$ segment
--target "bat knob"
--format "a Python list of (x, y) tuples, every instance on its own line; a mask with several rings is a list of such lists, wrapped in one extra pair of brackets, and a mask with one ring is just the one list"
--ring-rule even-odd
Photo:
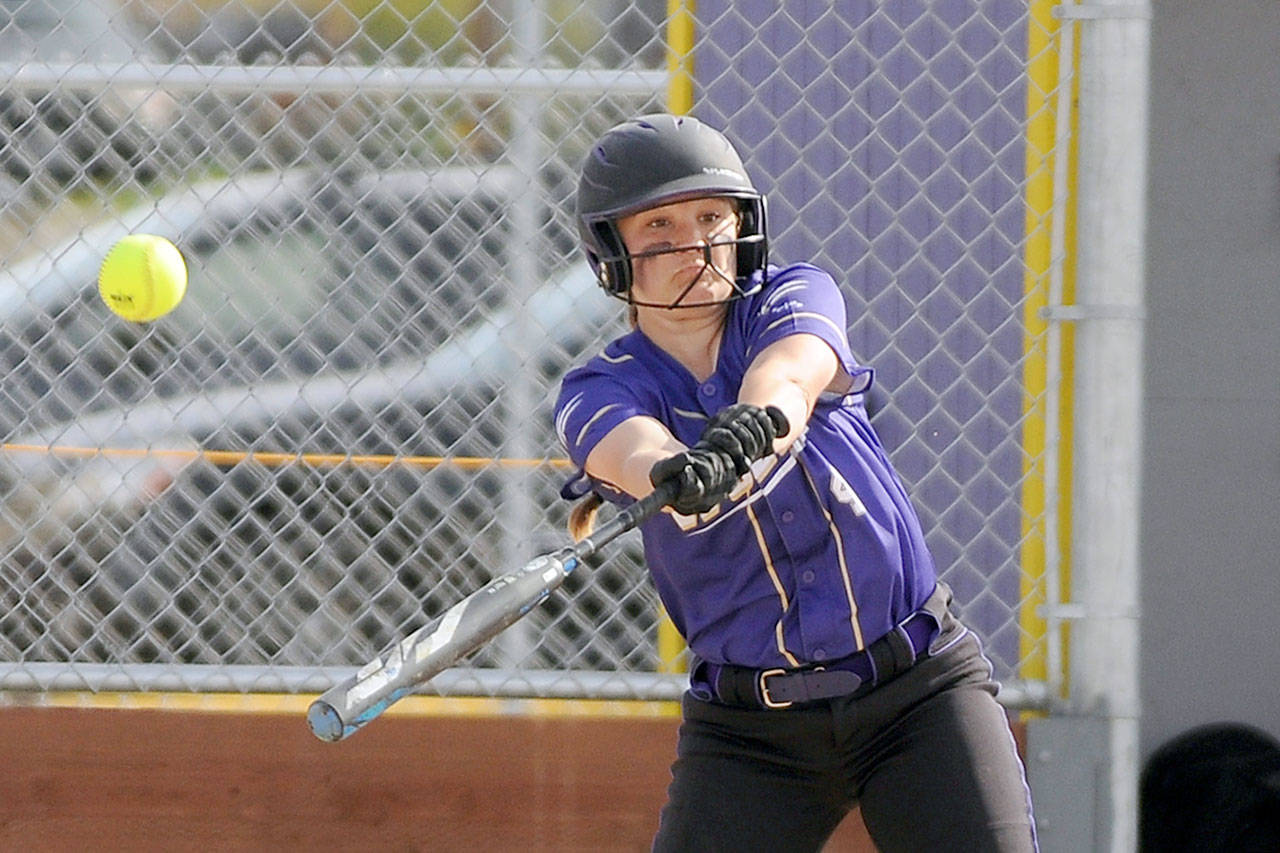
[(328, 703), (318, 700), (310, 704), (307, 713), (307, 720), (312, 732), (318, 739), (328, 742), (336, 742), (343, 739), (345, 727), (336, 709)]

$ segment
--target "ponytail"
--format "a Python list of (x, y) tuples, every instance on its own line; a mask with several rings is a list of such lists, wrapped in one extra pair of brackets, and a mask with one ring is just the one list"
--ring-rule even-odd
[(596, 492), (592, 491), (572, 507), (568, 521), (569, 533), (575, 542), (580, 541), (590, 534), (594, 528), (596, 516), (604, 501)]

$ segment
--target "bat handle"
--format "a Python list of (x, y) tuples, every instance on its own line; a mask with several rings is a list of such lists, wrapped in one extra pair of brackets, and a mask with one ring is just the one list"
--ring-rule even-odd
[[(563, 552), (564, 556), (580, 560), (592, 555), (600, 548), (622, 534), (638, 526), (662, 509), (675, 501), (679, 494), (680, 486), (678, 478), (672, 478), (662, 482), (648, 495), (621, 511), (594, 533)], [(786, 434), (790, 427), (785, 414), (775, 406), (769, 406), (766, 410), (778, 435)], [(774, 452), (770, 442), (756, 458), (763, 458)]]
[(619, 514), (619, 518), (625, 518), (628, 529), (635, 527), (642, 523), (662, 509), (675, 501), (679, 494), (680, 486), (678, 479), (672, 479), (660, 483), (650, 494), (634, 503)]
[(673, 479), (661, 483), (648, 495), (619, 512), (594, 532), (566, 550), (566, 556), (580, 560), (592, 555), (602, 547), (623, 534), (637, 527), (676, 499), (679, 492), (679, 482)]

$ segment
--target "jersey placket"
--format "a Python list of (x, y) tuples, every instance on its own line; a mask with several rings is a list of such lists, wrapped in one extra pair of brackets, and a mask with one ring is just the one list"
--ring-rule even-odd
[[(786, 649), (795, 660), (787, 663), (814, 663), (845, 656), (860, 648), (855, 619), (851, 622), (855, 629), (842, 635), (822, 626), (851, 624), (849, 609), (842, 604), (852, 599), (841, 566), (838, 535), (799, 453), (794, 453), (797, 471), (790, 471), (786, 488), (776, 488), (766, 500), (757, 504), (759, 524), (767, 530), (762, 539), (769, 543), (771, 562), (786, 592), (786, 609), (779, 617)], [(814, 543), (822, 543), (816, 551)]]

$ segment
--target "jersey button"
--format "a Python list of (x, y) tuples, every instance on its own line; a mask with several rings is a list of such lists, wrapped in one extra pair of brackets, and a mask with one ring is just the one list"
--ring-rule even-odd
[(714, 396), (717, 392), (717, 386), (713, 383), (706, 383), (701, 386), (700, 391), (703, 396), (710, 397)]
[(815, 573), (810, 570), (806, 570), (802, 575), (802, 581), (807, 584), (813, 583), (815, 579)]
[(794, 512), (790, 510), (786, 510), (781, 513), (781, 520), (785, 523), (791, 523), (794, 519)]

